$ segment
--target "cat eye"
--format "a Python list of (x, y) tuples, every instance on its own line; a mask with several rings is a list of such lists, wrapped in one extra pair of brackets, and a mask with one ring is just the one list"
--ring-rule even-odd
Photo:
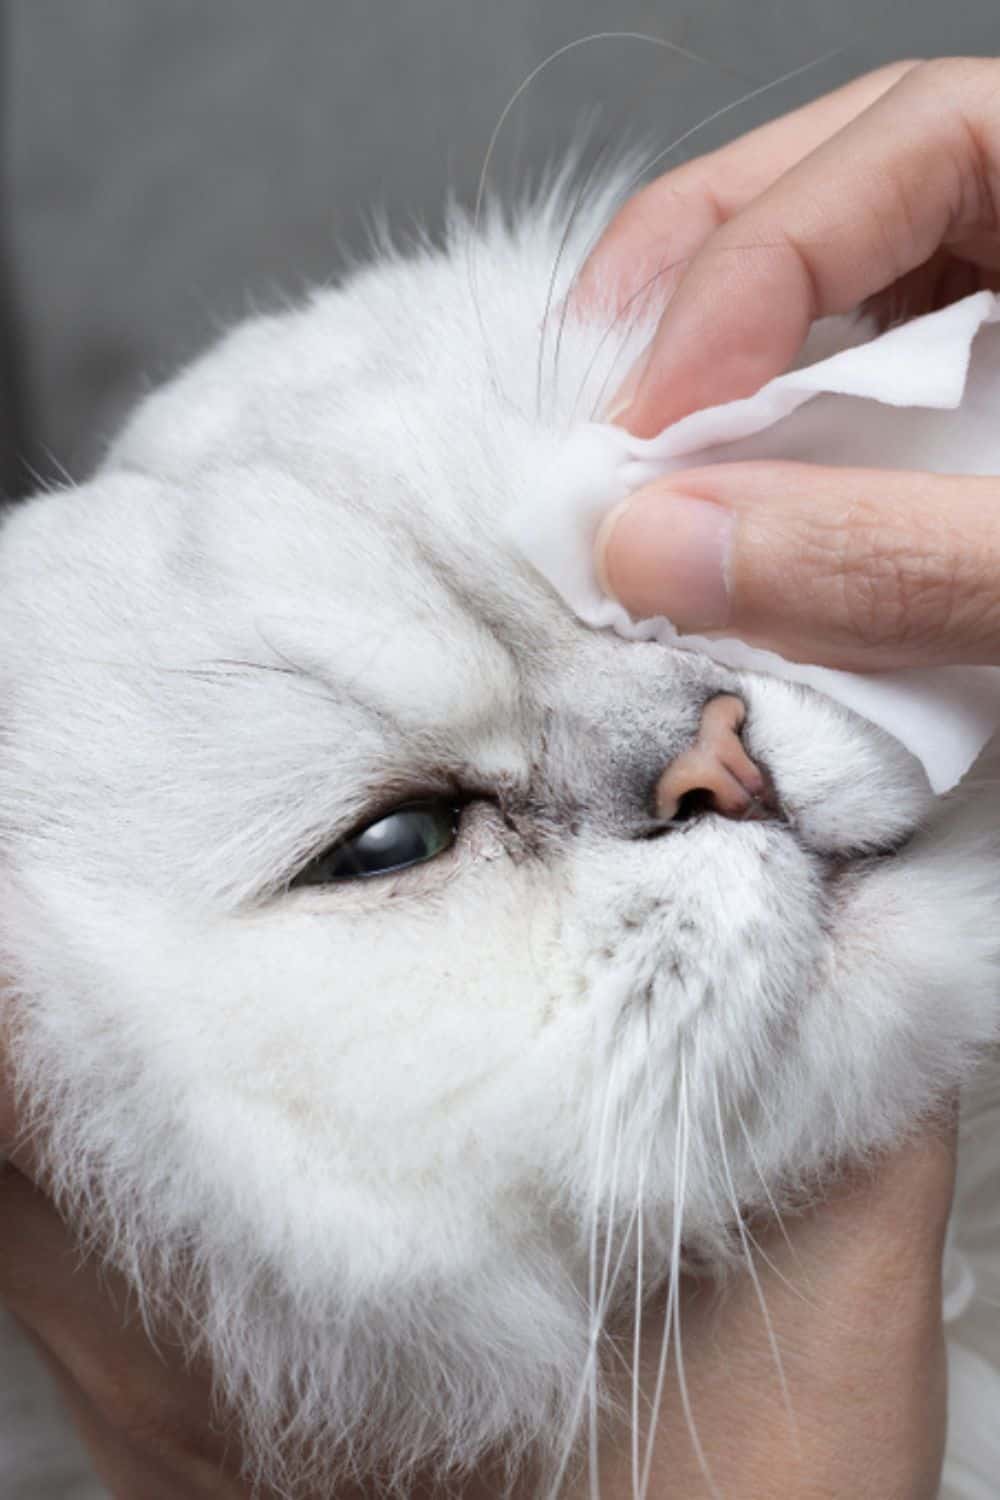
[(410, 804), (399, 807), (323, 853), (312, 861), (291, 880), (290, 888), (376, 876), (400, 871), (435, 858), (453, 845), (457, 836), (461, 809), (454, 804), (438, 801)]

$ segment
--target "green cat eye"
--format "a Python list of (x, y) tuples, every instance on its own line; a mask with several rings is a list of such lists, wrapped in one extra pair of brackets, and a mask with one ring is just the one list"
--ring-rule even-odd
[(317, 857), (293, 878), (289, 886), (320, 885), (335, 881), (365, 878), (399, 871), (434, 858), (452, 846), (457, 835), (461, 810), (454, 805), (442, 802), (426, 802), (401, 806)]

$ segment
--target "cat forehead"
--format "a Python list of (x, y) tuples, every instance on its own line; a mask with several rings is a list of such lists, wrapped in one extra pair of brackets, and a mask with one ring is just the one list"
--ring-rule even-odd
[[(460, 663), (462, 642), (492, 640), (537, 658), (540, 644), (580, 633), (509, 544), (504, 531), (505, 514), (526, 499), (560, 438), (559, 424), (538, 412), (535, 385), (539, 328), (532, 276), (550, 260), (508, 242), (505, 257), (487, 263), (472, 281), (468, 255), (430, 255), (374, 267), (337, 292), (320, 294), (298, 311), (247, 323), (141, 407), (113, 449), (100, 482), (107, 492), (133, 484), (160, 543), (172, 583), (204, 607), (205, 595), (220, 596), (239, 619), (301, 644), (293, 654), (321, 658), (324, 640), (351, 656), (374, 621), (391, 658), (395, 640), (445, 644), (451, 664)], [(509, 303), (512, 283), (521, 293)]]
[[(339, 290), (316, 293), (298, 310), (246, 322), (169, 384), (142, 403), (111, 451), (109, 468), (127, 467), (181, 482), (238, 454), (244, 463), (268, 463), (300, 478), (320, 494), (336, 485), (341, 499), (390, 505), (394, 496), (427, 502), (438, 512), (454, 497), (464, 517), (498, 506), (523, 462), (523, 450), (541, 441), (546, 425), (538, 421), (535, 375), (542, 307), (531, 275), (533, 264), (511, 244), (507, 266), (490, 265), (471, 283), (467, 255), (438, 253), (373, 266)], [(511, 305), (502, 293), (508, 281), (522, 289)]]
[(319, 495), (290, 475), (264, 465), (233, 465), (202, 474), (187, 488), (131, 473), (109, 475), (80, 491), (41, 498), (10, 518), (1, 558), (7, 605), (25, 615), (19, 656), (78, 663), (88, 675), (128, 675), (143, 664), (170, 674), (244, 673), (249, 695), (267, 701), (279, 697), (282, 681), (307, 681), (323, 700), (376, 723), (405, 731), (436, 723), (474, 722), (509, 711), (538, 670), (543, 640), (566, 633), (559, 611), (523, 566), (506, 568), (487, 538), (471, 527), (452, 545), (421, 515), (401, 504), (361, 505), (339, 498), (335, 484)]
[[(539, 219), (530, 235), (501, 232), (436, 253), (382, 263), (287, 314), (250, 321), (140, 406), (94, 483), (76, 496), (41, 501), (6, 530), (11, 586), (42, 578), (40, 605), (59, 618), (55, 599), (75, 598), (74, 635), (118, 646), (117, 630), (157, 658), (168, 654), (182, 665), (210, 658), (291, 661), (318, 676), (362, 663), (431, 719), (448, 720), (473, 683), (486, 683), (500, 713), (531, 670), (538, 698), (555, 694), (556, 664), (587, 650), (587, 634), (509, 546), (502, 525), (509, 509), (524, 502), (578, 407), (577, 370), (602, 379), (601, 361), (615, 343), (593, 327), (558, 319), (563, 380), (543, 360), (545, 312), (561, 295), (553, 270), (561, 240)], [(12, 558), (12, 541), (38, 535), (35, 559)]]

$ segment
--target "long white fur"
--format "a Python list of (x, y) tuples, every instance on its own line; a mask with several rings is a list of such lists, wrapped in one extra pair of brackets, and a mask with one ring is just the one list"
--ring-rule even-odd
[[(496, 211), (478, 228), (456, 216), (447, 247), (381, 261), (293, 313), (248, 323), (141, 408), (91, 483), (22, 506), (0, 534), (0, 812), (2, 947), (26, 1122), (45, 1141), (52, 1188), (95, 1252), (123, 1268), (148, 1316), (171, 1315), (214, 1366), (221, 1402), (239, 1412), (254, 1474), (294, 1494), (313, 1478), (352, 1469), (404, 1487), (418, 1467), (463, 1470), (492, 1448), (573, 1474), (589, 1408), (601, 1406), (599, 1316), (630, 1315), (639, 1243), (647, 1292), (677, 1276), (680, 1246), (723, 1268), (738, 1256), (733, 1207), (779, 1207), (837, 1165), (894, 1142), (972, 1069), (997, 1034), (1000, 792), (988, 773), (936, 804), (917, 765), (889, 736), (802, 688), (587, 631), (503, 543), (502, 521), (567, 428), (637, 351), (648, 331), (597, 310), (554, 331), (572, 275), (624, 186), (618, 179), (586, 194), (567, 233), (563, 187), (508, 225)], [(697, 823), (648, 841), (648, 796), (659, 772), (692, 738), (704, 700), (723, 689), (746, 697), (749, 750), (770, 767), (789, 819), (784, 825)], [(473, 797), (456, 850), (397, 878), (287, 892), (296, 867), (388, 804), (458, 783)], [(949, 1461), (953, 1496), (970, 1500), (988, 1449), (958, 1416), (966, 1450)], [(958, 1377), (996, 1381), (1000, 1340), (956, 1355)], [(998, 1135), (984, 1133), (972, 1197), (981, 1206), (996, 1179)], [(976, 1254), (997, 1266), (1000, 1230)]]

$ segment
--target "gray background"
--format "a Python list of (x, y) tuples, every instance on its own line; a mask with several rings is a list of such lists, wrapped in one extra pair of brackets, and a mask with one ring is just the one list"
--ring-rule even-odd
[(583, 45), (547, 67), (522, 97), (504, 128), (491, 181), (502, 187), (563, 152), (584, 123), (595, 143), (632, 136), (660, 148), (749, 90), (805, 63), (812, 67), (697, 131), (671, 159), (692, 155), (892, 57), (1000, 51), (1000, 0), (635, 0), (414, 0), (10, 0), (3, 6), (5, 269), (0, 268), (0, 392), (4, 404), (0, 480), (9, 493), (65, 470), (82, 478), (132, 401), (249, 308), (273, 306), (308, 283), (335, 277), (347, 251), (363, 251), (373, 211), (404, 232), (417, 219), (436, 226), (447, 191), (473, 195), (492, 130), (510, 96), (537, 63), (565, 43), (597, 31), (638, 31), (685, 46), (706, 60), (686, 60), (650, 43), (618, 39)]

